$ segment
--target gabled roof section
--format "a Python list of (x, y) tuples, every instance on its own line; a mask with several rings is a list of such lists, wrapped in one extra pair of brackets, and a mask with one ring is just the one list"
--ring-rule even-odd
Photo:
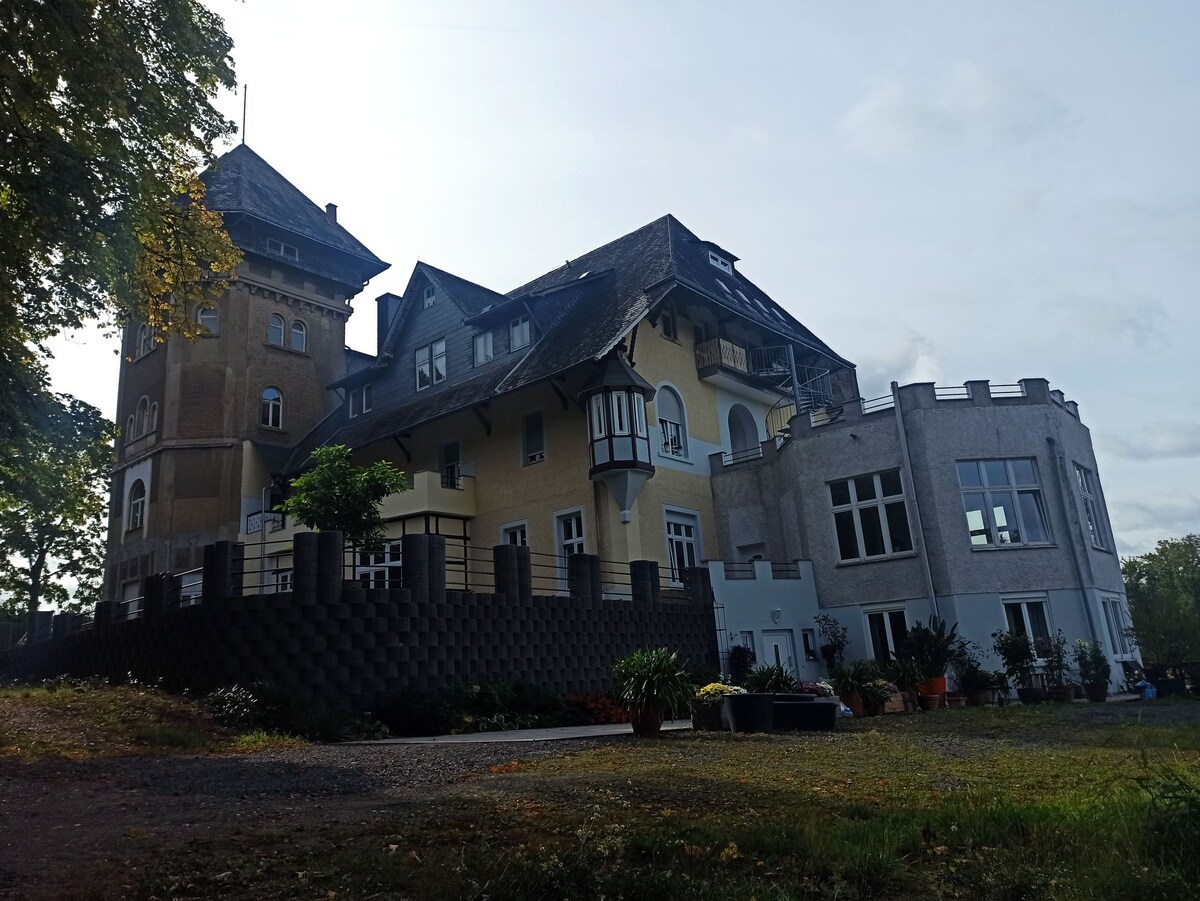
[(469, 317), (504, 303), (507, 299), (504, 295), (422, 262), (418, 263), (413, 273), (424, 272), (437, 289), (448, 297)]
[(245, 144), (240, 144), (218, 158), (217, 163), (200, 176), (206, 187), (206, 206), (224, 214), (239, 213), (253, 217), (355, 257), (362, 262), (370, 277), (383, 271), (389, 265), (376, 256), (341, 225), (331, 222), (324, 209), (319, 207)]

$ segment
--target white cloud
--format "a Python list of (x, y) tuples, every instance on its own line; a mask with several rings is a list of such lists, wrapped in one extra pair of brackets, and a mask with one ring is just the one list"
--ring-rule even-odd
[(1200, 457), (1200, 421), (1168, 421), (1155, 423), (1108, 437), (1107, 443), (1118, 456), (1134, 460)]
[(858, 355), (857, 366), (860, 389), (866, 398), (888, 393), (891, 380), (902, 385), (915, 382), (939, 382), (942, 378), (942, 366), (934, 350), (933, 343), (923, 335), (911, 331), (907, 333), (889, 334), (886, 346)]
[(1021, 143), (1068, 120), (1065, 106), (1049, 95), (1009, 77), (985, 71), (972, 64), (959, 64), (939, 83), (913, 88), (891, 77), (880, 82), (840, 117), (836, 128), (852, 149), (875, 158), (905, 157), (931, 145), (958, 143), (976, 138), (992, 144)]

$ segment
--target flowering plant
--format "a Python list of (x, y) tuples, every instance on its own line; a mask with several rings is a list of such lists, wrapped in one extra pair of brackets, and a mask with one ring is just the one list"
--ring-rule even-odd
[(800, 688), (801, 692), (807, 694), (814, 694), (820, 697), (832, 697), (834, 693), (832, 685), (825, 681), (806, 681), (801, 683)]
[(745, 694), (746, 690), (742, 687), (729, 685), (717, 681), (704, 686), (696, 692), (695, 699), (698, 702), (712, 703), (719, 702), (725, 697), (731, 695)]

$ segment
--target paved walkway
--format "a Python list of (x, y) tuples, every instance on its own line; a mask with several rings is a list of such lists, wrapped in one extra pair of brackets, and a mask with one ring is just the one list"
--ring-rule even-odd
[[(350, 743), (346, 744), (380, 745), (451, 743), (514, 743), (593, 738), (617, 735), (632, 735), (631, 724), (624, 724), (581, 726), (501, 731), (418, 737), (404, 737)], [(691, 729), (691, 719), (666, 720), (661, 728), (665, 731)]]

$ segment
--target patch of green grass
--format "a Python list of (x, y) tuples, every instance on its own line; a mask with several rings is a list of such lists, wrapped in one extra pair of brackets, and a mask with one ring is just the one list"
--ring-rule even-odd
[(503, 899), (616, 898), (664, 900), (713, 897), (775, 899), (959, 898), (1063, 901), (1134, 897), (1190, 901), (1200, 880), (1200, 856), (1193, 851), (1200, 818), (1200, 744), (1194, 740), (1200, 704), (1175, 713), (1119, 704), (1101, 713), (1080, 707), (957, 711), (859, 722), (833, 735), (745, 736), (678, 733), (655, 740), (621, 740), (587, 750), (491, 768), (493, 773), (370, 828), (310, 831), (285, 843), (267, 835), (194, 846), (187, 857), (167, 858), (144, 876), (142, 895), (169, 895), (183, 884), (196, 894), (222, 894), (209, 872), (257, 897), (313, 895)]
[(291, 748), (303, 746), (307, 743), (304, 739), (293, 736), (262, 730), (257, 730), (239, 735), (230, 741), (227, 746), (227, 750), (238, 753), (253, 753), (265, 751)]

